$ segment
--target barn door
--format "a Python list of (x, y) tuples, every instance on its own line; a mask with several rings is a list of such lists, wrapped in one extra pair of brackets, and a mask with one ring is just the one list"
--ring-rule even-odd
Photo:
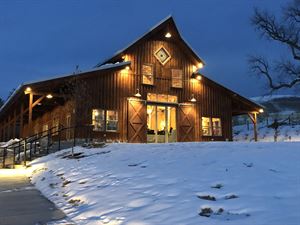
[(129, 99), (128, 102), (128, 142), (133, 143), (145, 143), (147, 139), (146, 134), (147, 129), (146, 125), (147, 121), (146, 112), (146, 106), (145, 101), (137, 99)]
[(190, 104), (179, 104), (178, 111), (178, 141), (183, 142), (188, 142), (195, 141), (195, 114), (194, 105)]

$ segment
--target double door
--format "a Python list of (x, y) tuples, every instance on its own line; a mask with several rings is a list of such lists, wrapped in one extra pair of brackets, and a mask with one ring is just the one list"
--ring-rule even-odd
[(162, 105), (147, 105), (147, 142), (150, 143), (161, 143), (176, 142), (177, 140), (176, 111), (176, 107), (174, 106)]

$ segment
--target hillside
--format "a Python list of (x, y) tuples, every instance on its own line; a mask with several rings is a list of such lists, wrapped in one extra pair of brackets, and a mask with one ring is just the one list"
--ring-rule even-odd
[(300, 143), (220, 143), (185, 143), (163, 144), (111, 144), (104, 148), (86, 149), (79, 147), (75, 149), (75, 159), (70, 156), (70, 149), (59, 152), (33, 161), (28, 171), (32, 181), (41, 192), (51, 200), (69, 216), (69, 225), (72, 221), (77, 224), (136, 225), (197, 225), (201, 224), (220, 225), (224, 224), (237, 225), (295, 225), (300, 223), (300, 197), (299, 186), (300, 156), (299, 152)]

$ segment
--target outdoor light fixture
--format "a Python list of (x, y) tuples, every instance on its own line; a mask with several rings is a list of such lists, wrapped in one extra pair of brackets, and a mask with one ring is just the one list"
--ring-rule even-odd
[(128, 66), (126, 66), (125, 69), (128, 70), (131, 68)]
[(204, 66), (202, 62), (198, 63), (198, 69), (202, 69)]
[(167, 32), (165, 35), (166, 38), (171, 38), (172, 37), (171, 33)]
[(48, 95), (47, 93), (46, 98), (51, 99), (53, 98), (53, 95), (49, 94)]
[(140, 92), (139, 94), (139, 89), (137, 89), (137, 93), (133, 96), (140, 98), (141, 96)]
[(202, 79), (202, 75), (199, 73), (193, 73), (191, 77), (192, 80), (196, 80), (200, 81)]
[(194, 98), (194, 94), (192, 94), (190, 101), (192, 102), (196, 102), (197, 101), (195, 97)]
[(27, 87), (24, 92), (26, 94), (28, 94), (33, 90), (29, 87)]
[(263, 109), (259, 109), (259, 113), (263, 113), (265, 111)]

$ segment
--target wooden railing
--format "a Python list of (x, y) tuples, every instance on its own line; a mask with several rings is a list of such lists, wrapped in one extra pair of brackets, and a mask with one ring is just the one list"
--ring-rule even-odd
[[(45, 131), (32, 135), (20, 140), (6, 146), (0, 147), (0, 167), (5, 168), (13, 168), (17, 164), (24, 164), (26, 167), (26, 162), (45, 155), (67, 148), (74, 147), (79, 144), (78, 140), (83, 140), (86, 142), (90, 140), (91, 136), (91, 126), (89, 125), (66, 127), (60, 126), (51, 128)], [(71, 134), (69, 139), (66, 139), (67, 133)], [(76, 134), (80, 131), (80, 137)]]

